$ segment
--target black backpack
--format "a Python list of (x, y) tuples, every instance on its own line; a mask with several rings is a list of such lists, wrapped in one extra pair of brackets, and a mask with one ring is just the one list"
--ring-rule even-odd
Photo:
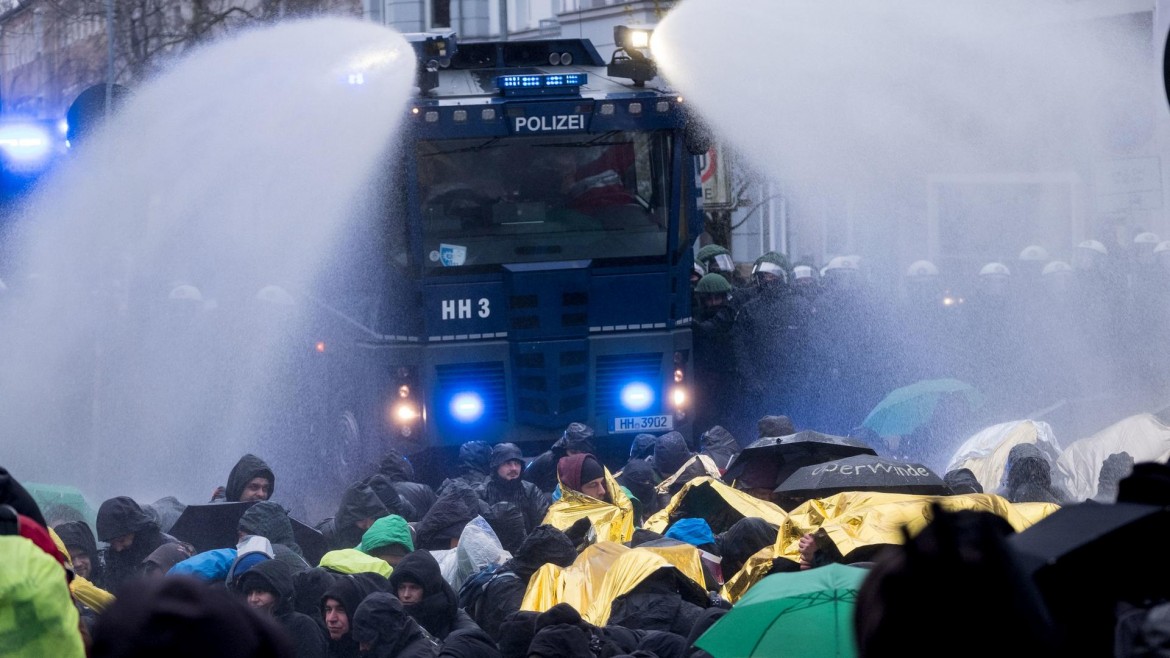
[(465, 611), (474, 619), (479, 619), (477, 606), (489, 584), (497, 579), (520, 578), (512, 571), (500, 571), (501, 564), (494, 564), (486, 567), (465, 580), (460, 589), (458, 595), (459, 607)]

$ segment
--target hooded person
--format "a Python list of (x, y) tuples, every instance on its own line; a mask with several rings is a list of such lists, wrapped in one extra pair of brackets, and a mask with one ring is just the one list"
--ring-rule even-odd
[(266, 538), (257, 536), (245, 536), (237, 545), (236, 556), (229, 568), (225, 580), (229, 589), (234, 586), (242, 575), (261, 562), (270, 560), (274, 558), (274, 554), (271, 543)]
[(385, 592), (375, 592), (366, 597), (358, 606), (353, 619), (353, 634), (363, 651), (362, 655), (377, 658), (432, 658), (438, 655), (440, 645), (406, 611), (404, 605), (392, 594)]
[[(0, 654), (17, 658), (38, 658), (45, 656), (68, 658), (82, 658), (86, 655), (79, 629), (79, 613), (70, 594), (67, 573), (47, 531), (30, 517), (23, 515), (5, 503), (0, 506), (0, 555), (4, 555), (4, 567), (0, 571)], [(39, 538), (34, 542), (25, 535), (37, 532)]]
[(487, 510), (487, 506), (471, 488), (457, 484), (449, 488), (442, 497), (437, 500), (417, 526), (417, 547), (428, 550), (448, 550), (456, 545), (464, 527), (469, 521)]
[(350, 548), (360, 543), (363, 534), (378, 519), (390, 514), (380, 499), (368, 485), (358, 482), (350, 485), (344, 493), (336, 515), (318, 525), (317, 529), (322, 533), (329, 547), (333, 549)]
[(391, 515), (376, 520), (364, 534), (357, 550), (384, 561), (392, 567), (396, 566), (405, 556), (414, 551), (414, 545), (409, 526), (401, 516)]
[(226, 486), (217, 489), (213, 495), (212, 502), (246, 502), (270, 500), (275, 488), (275, 476), (272, 470), (264, 460), (250, 453), (243, 455), (230, 472)]
[(331, 570), (320, 567), (313, 567), (308, 570), (293, 574), (294, 597), (291, 602), (294, 610), (311, 618), (323, 634), (325, 633), (325, 624), (319, 608), (322, 595), (328, 590), (336, 579), (343, 576)]
[(0, 504), (10, 505), (16, 512), (29, 518), (45, 528), (50, 527), (41, 510), (31, 495), (6, 469), (0, 466)]
[(529, 531), (524, 514), (517, 506), (509, 502), (501, 502), (490, 506), (486, 512), (481, 510), (481, 515), (489, 524), (499, 540), (503, 549), (511, 553), (515, 553), (523, 542)]
[(293, 647), (275, 622), (258, 614), (237, 598), (224, 591), (210, 588), (193, 579), (181, 578), (136, 581), (126, 588), (126, 595), (119, 598), (99, 619), (95, 626), (90, 658), (136, 658), (142, 656), (215, 656), (219, 658), (251, 658), (255, 657), (290, 658), (296, 655)]
[(233, 587), (252, 609), (270, 615), (285, 631), (294, 644), (298, 658), (325, 658), (328, 647), (325, 634), (313, 618), (294, 610), (293, 604), (296, 597), (293, 569), (286, 563), (276, 560), (267, 560), (257, 564), (238, 578)]
[(1102, 464), (1099, 473), (1097, 492), (1093, 498), (1096, 502), (1109, 503), (1116, 502), (1118, 495), (1120, 481), (1132, 473), (1135, 463), (1133, 457), (1123, 451), (1108, 456)]
[(53, 528), (70, 554), (75, 574), (95, 583), (102, 582), (104, 573), (101, 557), (98, 551), (95, 537), (88, 524), (83, 521), (72, 521), (59, 524)]
[(488, 481), (492, 469), (491, 464), (492, 447), (488, 443), (481, 441), (469, 441), (460, 445), (458, 453), (458, 475), (453, 478), (446, 479), (437, 491), (437, 495), (441, 496), (452, 483), (459, 482), (473, 488), (477, 488)]
[(442, 575), (439, 563), (428, 551), (416, 551), (406, 556), (396, 567), (390, 577), (390, 584), (408, 613), (429, 633), (441, 642), (456, 630), (479, 628), (467, 613), (459, 608), (458, 596)]
[(536, 632), (535, 623), (540, 614), (533, 611), (515, 611), (506, 616), (499, 629), (499, 639), (497, 644), (502, 658), (526, 658), (529, 646)]
[(676, 431), (672, 431), (658, 437), (655, 442), (653, 460), (654, 466), (660, 477), (664, 479), (670, 477), (683, 467), (693, 454), (690, 450), (685, 439), (682, 434)]
[(604, 502), (611, 502), (610, 497), (605, 485), (605, 470), (601, 463), (591, 454), (577, 454), (560, 459), (557, 468), (557, 474), (561, 484), (569, 489)]
[(489, 462), (490, 474), (488, 480), (477, 489), (477, 493), (489, 506), (503, 502), (514, 503), (524, 515), (526, 532), (530, 531), (542, 522), (551, 502), (549, 496), (539, 489), (536, 485), (521, 478), (524, 468), (524, 460), (520, 448), (512, 443), (501, 443), (492, 448)]
[(500, 658), (501, 654), (499, 649), (489, 636), (481, 629), (477, 627), (473, 629), (465, 629), (452, 632), (442, 644), (438, 654), (439, 658)]
[(412, 513), (414, 517), (403, 514), (408, 522), (419, 522), (429, 511), (431, 507), (437, 500), (437, 496), (430, 486), (415, 481), (414, 469), (408, 459), (391, 448), (384, 456), (379, 465), (378, 473), (385, 476), (390, 480), (398, 494), (409, 504), (410, 510), (403, 510)]
[(631, 444), (629, 459), (631, 463), (637, 460), (645, 460), (653, 456), (654, 447), (656, 442), (656, 436), (652, 434), (643, 433), (635, 436)]
[(778, 528), (757, 517), (746, 517), (733, 524), (715, 540), (722, 559), (720, 566), (725, 580), (729, 580), (740, 571), (749, 558), (760, 550), (776, 543), (778, 535)]
[(1064, 498), (1053, 485), (1051, 479), (1051, 465), (1043, 453), (1034, 444), (1022, 443), (1012, 447), (1006, 460), (1004, 474), (1005, 496), (1011, 503), (1038, 502), (1064, 504)]
[(181, 542), (163, 543), (142, 561), (142, 576), (149, 578), (160, 578), (164, 576), (177, 564), (193, 556), (193, 551), (189, 545)]
[(270, 501), (261, 501), (248, 508), (241, 517), (237, 527), (240, 535), (253, 535), (266, 538), (272, 545), (275, 559), (286, 562), (295, 572), (308, 569), (310, 565), (306, 562), (294, 536), (292, 523), (286, 510), (278, 504)]
[(943, 477), (944, 482), (954, 495), (974, 494), (983, 493), (983, 488), (974, 474), (969, 468), (961, 468), (947, 472)]
[(481, 590), (468, 597), (466, 590), (461, 590), (460, 595), (474, 621), (497, 642), (501, 641), (501, 626), (509, 615), (519, 610), (529, 582), (535, 572), (544, 564), (554, 564), (560, 567), (569, 567), (578, 556), (573, 543), (564, 533), (550, 525), (540, 525), (531, 532), (511, 559), (504, 563), (482, 586)]
[(733, 435), (721, 426), (717, 425), (703, 433), (700, 439), (700, 454), (710, 457), (722, 473), (726, 471), (731, 462), (741, 451), (739, 444)]
[(377, 592), (385, 593), (390, 586), (384, 577), (373, 573), (339, 575), (321, 596), (319, 609), (328, 638), (328, 655), (332, 658), (348, 658), (360, 656), (358, 641), (352, 633), (356, 613), (362, 601), (368, 596)]
[(121, 496), (104, 501), (99, 508), (97, 515), (97, 539), (110, 544), (105, 563), (105, 578), (99, 585), (116, 595), (123, 584), (139, 575), (143, 560), (164, 543), (178, 542), (175, 538), (161, 532), (155, 522), (129, 497)]
[[(659, 569), (612, 602), (608, 623), (634, 630), (649, 630), (670, 632), (686, 637), (705, 608), (696, 603), (706, 601), (706, 595), (697, 584), (691, 583), (673, 567)], [(684, 599), (684, 592), (690, 600)]]
[(546, 451), (529, 463), (524, 472), (523, 478), (537, 486), (542, 492), (551, 493), (557, 486), (557, 470), (560, 459), (566, 456), (585, 453), (593, 453), (595, 449), (593, 441), (594, 430), (585, 424), (574, 422), (567, 427), (560, 438)]
[(649, 460), (640, 459), (629, 462), (616, 477), (617, 482), (630, 492), (639, 521), (644, 521), (659, 510), (658, 496), (655, 490), (660, 481)]
[(380, 473), (376, 473), (362, 481), (372, 489), (390, 513), (410, 519), (422, 518), (414, 509), (413, 505), (399, 494), (395, 484), (389, 477)]

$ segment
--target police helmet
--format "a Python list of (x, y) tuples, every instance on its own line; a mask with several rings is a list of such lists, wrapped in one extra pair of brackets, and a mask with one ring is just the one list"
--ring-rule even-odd
[(716, 273), (710, 273), (703, 276), (696, 285), (695, 292), (701, 294), (726, 294), (732, 292), (732, 287), (728, 281), (722, 276)]
[(853, 257), (847, 256), (839, 256), (830, 260), (828, 264), (823, 268), (822, 274), (826, 274), (831, 271), (836, 270), (859, 270), (858, 260)]
[(1099, 241), (1090, 239), (1081, 242), (1077, 247), (1081, 249), (1085, 249), (1097, 252), (1103, 255), (1108, 255), (1108, 251), (1104, 245)]
[(1063, 273), (1072, 273), (1072, 268), (1067, 262), (1056, 260), (1047, 264), (1042, 271), (1042, 275), (1051, 275)]
[(706, 274), (706, 271), (702, 264), (698, 261), (694, 261), (692, 269), (692, 273), (700, 277), (700, 278)]
[(764, 274), (775, 277), (785, 284), (788, 280), (788, 263), (786, 258), (782, 255), (776, 252), (767, 252), (755, 260), (752, 272), (753, 276)]
[(172, 300), (177, 300), (197, 302), (203, 302), (203, 297), (200, 290), (196, 286), (184, 284), (185, 285), (178, 285), (169, 292), (168, 298)]
[(1160, 241), (1159, 237), (1155, 234), (1151, 232), (1143, 232), (1136, 235), (1132, 241), (1136, 244), (1158, 244)]
[(699, 248), (695, 259), (705, 264), (716, 256), (728, 254), (731, 253), (725, 248), (716, 244), (709, 244)]
[(1170, 241), (1163, 241), (1158, 244), (1154, 249), (1154, 253), (1158, 253), (1170, 251)]
[(1019, 261), (1043, 262), (1049, 260), (1049, 253), (1044, 247), (1037, 245), (1031, 245), (1024, 248), (1020, 253), (1018, 257)]
[(911, 264), (906, 271), (906, 277), (911, 278), (918, 278), (937, 277), (939, 273), (938, 269), (932, 262), (925, 260), (919, 260)]
[(812, 267), (807, 265), (798, 265), (793, 268), (793, 276), (794, 280), (815, 279), (814, 271)]
[(1010, 276), (1010, 271), (1008, 267), (1002, 263), (996, 262), (991, 262), (983, 266), (979, 273), (981, 277), (985, 276), (1000, 277), (1006, 277)]

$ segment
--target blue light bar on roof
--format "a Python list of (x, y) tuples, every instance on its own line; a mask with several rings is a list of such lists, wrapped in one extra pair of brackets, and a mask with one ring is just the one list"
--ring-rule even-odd
[(560, 74), (525, 74), (497, 76), (496, 81), (496, 87), (506, 96), (531, 95), (541, 95), (558, 93), (575, 92), (588, 82), (588, 75), (584, 73), (562, 73)]

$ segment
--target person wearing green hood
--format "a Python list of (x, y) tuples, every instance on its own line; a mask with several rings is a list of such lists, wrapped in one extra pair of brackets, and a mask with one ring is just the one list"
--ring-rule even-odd
[(394, 568), (408, 554), (414, 551), (414, 544), (410, 529), (404, 518), (398, 515), (390, 515), (376, 520), (364, 534), (361, 542), (356, 548), (360, 551), (369, 555), (383, 560)]

